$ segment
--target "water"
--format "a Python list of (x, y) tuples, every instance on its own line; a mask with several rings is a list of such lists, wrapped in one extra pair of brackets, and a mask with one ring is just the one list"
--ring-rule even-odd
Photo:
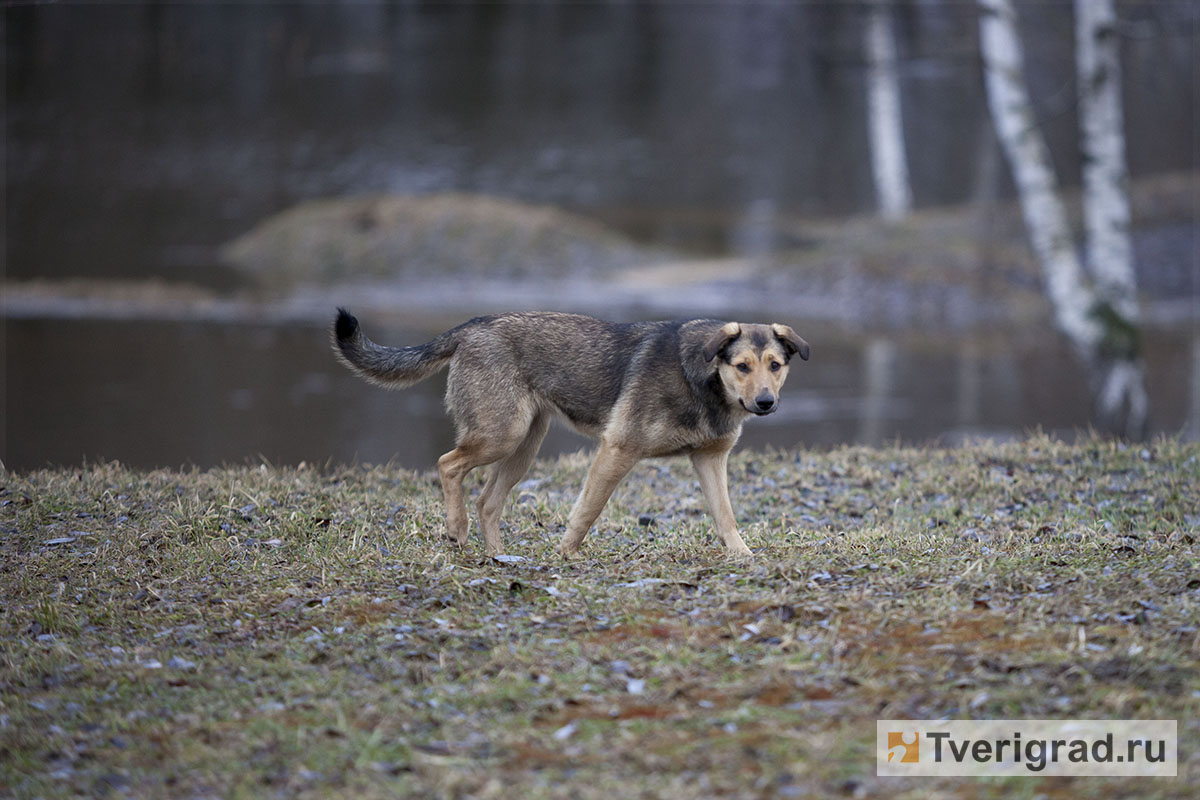
[[(216, 263), (215, 249), (274, 213), (311, 198), (370, 193), (479, 192), (577, 210), (651, 242), (711, 253), (752, 253), (778, 243), (765, 236), (772, 218), (870, 213), (875, 209), (867, 137), (862, 3), (624, 3), (16, 4), (4, 9), (7, 276), (163, 278), (227, 287), (234, 278)], [(984, 168), (995, 149), (976, 52), (977, 11), (973, 3), (896, 3), (904, 123), (916, 206), (965, 203), (987, 191), (1006, 192)], [(1132, 178), (1195, 168), (1197, 10), (1188, 3), (1122, 3), (1127, 142)], [(1062, 181), (1070, 187), (1078, 177), (1070, 3), (1022, 2), (1021, 13), (1031, 90)]]
[[(477, 192), (566, 208), (606, 222), (640, 240), (704, 254), (753, 256), (787, 245), (773, 220), (872, 213), (864, 99), (861, 4), (183, 4), (16, 5), (5, 9), (5, 270), (7, 279), (150, 279), (237, 290), (241, 279), (217, 259), (217, 248), (278, 211), (312, 198), (370, 193)], [(441, 410), (441, 378), (396, 394), (363, 384), (333, 362), (319, 324), (67, 319), (54, 312), (5, 319), (2, 460), (12, 469), (112, 458), (140, 467), (239, 462), (260, 457), (279, 463), (369, 461), (428, 467), (451, 445), (452, 431)], [(1015, 435), (1033, 426), (1068, 433), (1087, 424), (1087, 400), (1078, 366), (1054, 335), (1017, 341), (866, 336), (789, 319), (814, 346), (813, 360), (794, 371), (779, 414), (747, 424), (743, 446), (822, 446), (845, 442), (953, 440), (971, 434)], [(995, 200), (1010, 190), (999, 171), (979, 75), (974, 4), (906, 3), (895, 6), (908, 156), (917, 207)], [(1189, 4), (1122, 3), (1124, 88), (1130, 168), (1133, 178), (1195, 168), (1197, 10)], [(1078, 174), (1069, 4), (1021, 3), (1029, 82), (1064, 185)], [(1195, 331), (1147, 335), (1154, 431), (1199, 430)], [(1194, 212), (1148, 244), (1159, 251), (1145, 285), (1159, 296), (1196, 297)], [(414, 343), (436, 331), (370, 326), (380, 342)], [(585, 440), (556, 428), (542, 453), (577, 449)]]
[[(402, 391), (387, 391), (361, 381), (333, 360), (324, 327), (246, 323), (10, 319), (5, 327), (8, 349), (5, 466), (16, 470), (113, 459), (134, 467), (205, 466), (266, 460), (275, 464), (385, 462), (427, 470), (452, 444), (453, 430), (441, 407), (444, 375)], [(740, 447), (823, 447), (845, 442), (955, 442), (967, 435), (1014, 436), (1036, 427), (1066, 435), (1087, 426), (1088, 403), (1082, 374), (1070, 354), (1054, 340), (1011, 343), (966, 340), (954, 345), (890, 338), (860, 339), (828, 329), (799, 326), (814, 347), (811, 361), (795, 364), (776, 415), (747, 422)], [(1177, 432), (1185, 426), (1200, 359), (1200, 340), (1151, 335), (1148, 376), (1155, 432)], [(370, 334), (378, 341), (405, 345), (427, 339), (434, 331), (373, 325)], [(557, 424), (543, 446), (542, 455), (573, 451), (590, 443)]]

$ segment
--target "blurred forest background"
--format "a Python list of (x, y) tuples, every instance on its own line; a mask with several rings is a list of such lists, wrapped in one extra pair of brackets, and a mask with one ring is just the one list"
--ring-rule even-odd
[[(474, 314), (527, 307), (575, 310), (619, 320), (700, 316), (788, 322), (813, 344), (813, 360), (793, 371), (779, 414), (746, 426), (745, 446), (803, 446), (1017, 436), (1035, 426), (1066, 436), (1093, 423), (1094, 380), (1060, 331), (988, 103), (977, 3), (930, 0), (882, 3), (292, 3), (9, 5), (3, 11), (5, 82), (4, 430), (0, 458), (11, 469), (112, 458), (136, 466), (207, 465), (262, 457), (274, 462), (389, 461), (425, 469), (451, 444), (437, 381), (395, 394), (361, 384), (332, 361), (325, 337), (335, 304), (351, 307), (377, 342), (411, 345)], [(1116, 3), (1121, 100), (1148, 416), (1146, 432), (1200, 436), (1200, 137), (1200, 3), (1133, 0)], [(1032, 124), (1044, 136), (1079, 251), (1084, 249), (1075, 13), (1071, 2), (1016, 2)], [(580, 447), (583, 441), (562, 430), (548, 439), (543, 454)], [(894, 189), (879, 172), (890, 143)]]

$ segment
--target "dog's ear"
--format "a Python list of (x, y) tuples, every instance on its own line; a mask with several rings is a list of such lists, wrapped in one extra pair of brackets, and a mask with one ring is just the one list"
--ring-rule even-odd
[(797, 353), (803, 361), (809, 360), (810, 350), (808, 343), (794, 332), (791, 327), (774, 322), (771, 326), (772, 331), (776, 337), (783, 345), (789, 356)]
[(705, 344), (702, 351), (705, 362), (710, 362), (732, 341), (739, 337), (742, 330), (737, 322), (730, 322), (721, 327)]

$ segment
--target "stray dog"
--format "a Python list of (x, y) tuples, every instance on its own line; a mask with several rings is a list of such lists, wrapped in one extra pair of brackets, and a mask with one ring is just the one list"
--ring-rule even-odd
[(751, 555), (738, 530), (728, 493), (727, 459), (747, 418), (774, 413), (793, 355), (808, 360), (810, 346), (788, 326), (702, 320), (619, 324), (573, 314), (546, 312), (514, 313), (477, 317), (418, 346), (395, 348), (375, 344), (362, 333), (356, 318), (341, 308), (333, 327), (333, 348), (339, 360), (366, 380), (388, 387), (407, 387), (449, 365), (445, 403), (457, 429), (456, 447), (437, 460), (445, 500), (446, 536), (461, 546), (468, 540), (468, 523), (462, 486), (464, 477), (476, 467), (494, 464), (477, 504), (481, 532), (489, 557), (501, 553), (500, 518), (510, 492), (530, 467), (553, 417), (559, 415), (578, 431), (599, 440), (599, 447), (572, 511), (559, 549), (564, 558), (575, 554), (620, 480), (642, 458), (687, 454), (691, 458), (719, 534), (731, 556)]

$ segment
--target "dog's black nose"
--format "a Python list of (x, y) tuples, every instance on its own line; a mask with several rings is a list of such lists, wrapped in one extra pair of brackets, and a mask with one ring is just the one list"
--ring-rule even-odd
[(758, 409), (763, 412), (769, 411), (773, 409), (776, 403), (776, 398), (769, 394), (764, 393), (755, 398), (755, 402)]

